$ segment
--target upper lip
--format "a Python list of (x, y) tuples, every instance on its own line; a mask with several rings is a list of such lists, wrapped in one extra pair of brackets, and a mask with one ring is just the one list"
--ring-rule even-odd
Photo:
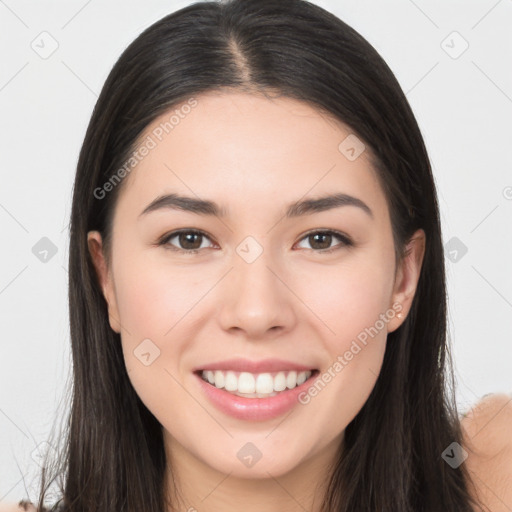
[(256, 374), (261, 373), (266, 373), (290, 370), (301, 371), (315, 370), (313, 367), (297, 363), (280, 359), (266, 359), (257, 361), (253, 361), (248, 359), (235, 358), (233, 359), (225, 360), (207, 364), (196, 368), (192, 371), (197, 372), (203, 370), (221, 370), (226, 371), (231, 370), (241, 372), (247, 372)]

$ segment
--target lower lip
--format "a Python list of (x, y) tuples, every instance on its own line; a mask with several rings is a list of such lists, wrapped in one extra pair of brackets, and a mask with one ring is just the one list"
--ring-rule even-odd
[(280, 392), (274, 396), (266, 398), (246, 398), (231, 394), (222, 388), (218, 388), (205, 381), (199, 374), (195, 374), (199, 381), (201, 388), (212, 403), (222, 412), (238, 419), (252, 421), (262, 421), (275, 418), (289, 411), (295, 406), (299, 404), (298, 395), (302, 392), (308, 389), (319, 372), (315, 370), (310, 377), (302, 384), (292, 389)]

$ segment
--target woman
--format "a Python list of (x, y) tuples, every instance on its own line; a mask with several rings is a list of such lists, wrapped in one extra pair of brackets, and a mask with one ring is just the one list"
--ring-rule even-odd
[[(38, 508), (43, 508), (46, 487), (61, 473), (62, 500), (53, 509), (65, 511), (119, 510), (132, 511), (294, 510), (329, 511), (469, 511), (510, 504), (506, 484), (486, 494), (479, 462), (491, 452), (476, 438), (512, 423), (509, 396), (498, 396), (492, 406), (471, 414), (463, 431), (453, 396), (453, 382), (447, 345), (444, 259), (436, 191), (422, 136), (405, 97), (391, 71), (367, 41), (335, 16), (303, 0), (199, 2), (174, 13), (151, 26), (126, 49), (107, 79), (91, 119), (78, 162), (72, 207), (69, 273), (70, 322), (74, 368), (73, 402), (61, 458), (51, 474), (44, 474)], [(502, 472), (510, 452), (502, 437), (495, 447)]]

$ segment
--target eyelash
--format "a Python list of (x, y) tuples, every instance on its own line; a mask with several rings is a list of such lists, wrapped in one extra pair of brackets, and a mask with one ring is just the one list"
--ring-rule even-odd
[[(157, 244), (159, 246), (166, 246), (163, 248), (182, 253), (191, 254), (197, 254), (201, 249), (183, 249), (173, 246), (168, 243), (171, 239), (183, 233), (190, 234), (200, 235), (210, 239), (207, 234), (202, 231), (193, 229), (184, 229), (180, 230), (174, 231), (161, 237)], [(343, 247), (350, 247), (354, 245), (352, 240), (347, 236), (340, 232), (333, 230), (317, 230), (306, 233), (299, 241), (299, 242), (311, 236), (316, 234), (333, 235), (340, 240), (342, 243), (328, 249), (319, 249), (321, 250), (309, 249), (315, 252), (324, 254), (333, 252)]]

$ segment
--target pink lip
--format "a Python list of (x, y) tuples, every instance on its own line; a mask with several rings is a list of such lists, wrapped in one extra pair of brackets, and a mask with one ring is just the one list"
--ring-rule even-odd
[(200, 373), (194, 372), (199, 382), (202, 390), (210, 401), (222, 412), (238, 419), (250, 421), (265, 421), (279, 416), (289, 411), (295, 406), (299, 404), (298, 395), (302, 392), (309, 388), (319, 372), (315, 370), (310, 378), (306, 380), (303, 384), (292, 389), (288, 389), (279, 393), (275, 396), (266, 398), (245, 398), (234, 395), (203, 380)]
[(257, 361), (252, 361), (247, 359), (235, 358), (234, 359), (226, 360), (197, 367), (192, 371), (197, 372), (203, 370), (221, 370), (226, 371), (230, 370), (239, 372), (260, 373), (284, 371), (288, 370), (303, 371), (314, 370), (315, 368), (310, 366), (306, 366), (289, 361), (278, 359), (268, 359)]

